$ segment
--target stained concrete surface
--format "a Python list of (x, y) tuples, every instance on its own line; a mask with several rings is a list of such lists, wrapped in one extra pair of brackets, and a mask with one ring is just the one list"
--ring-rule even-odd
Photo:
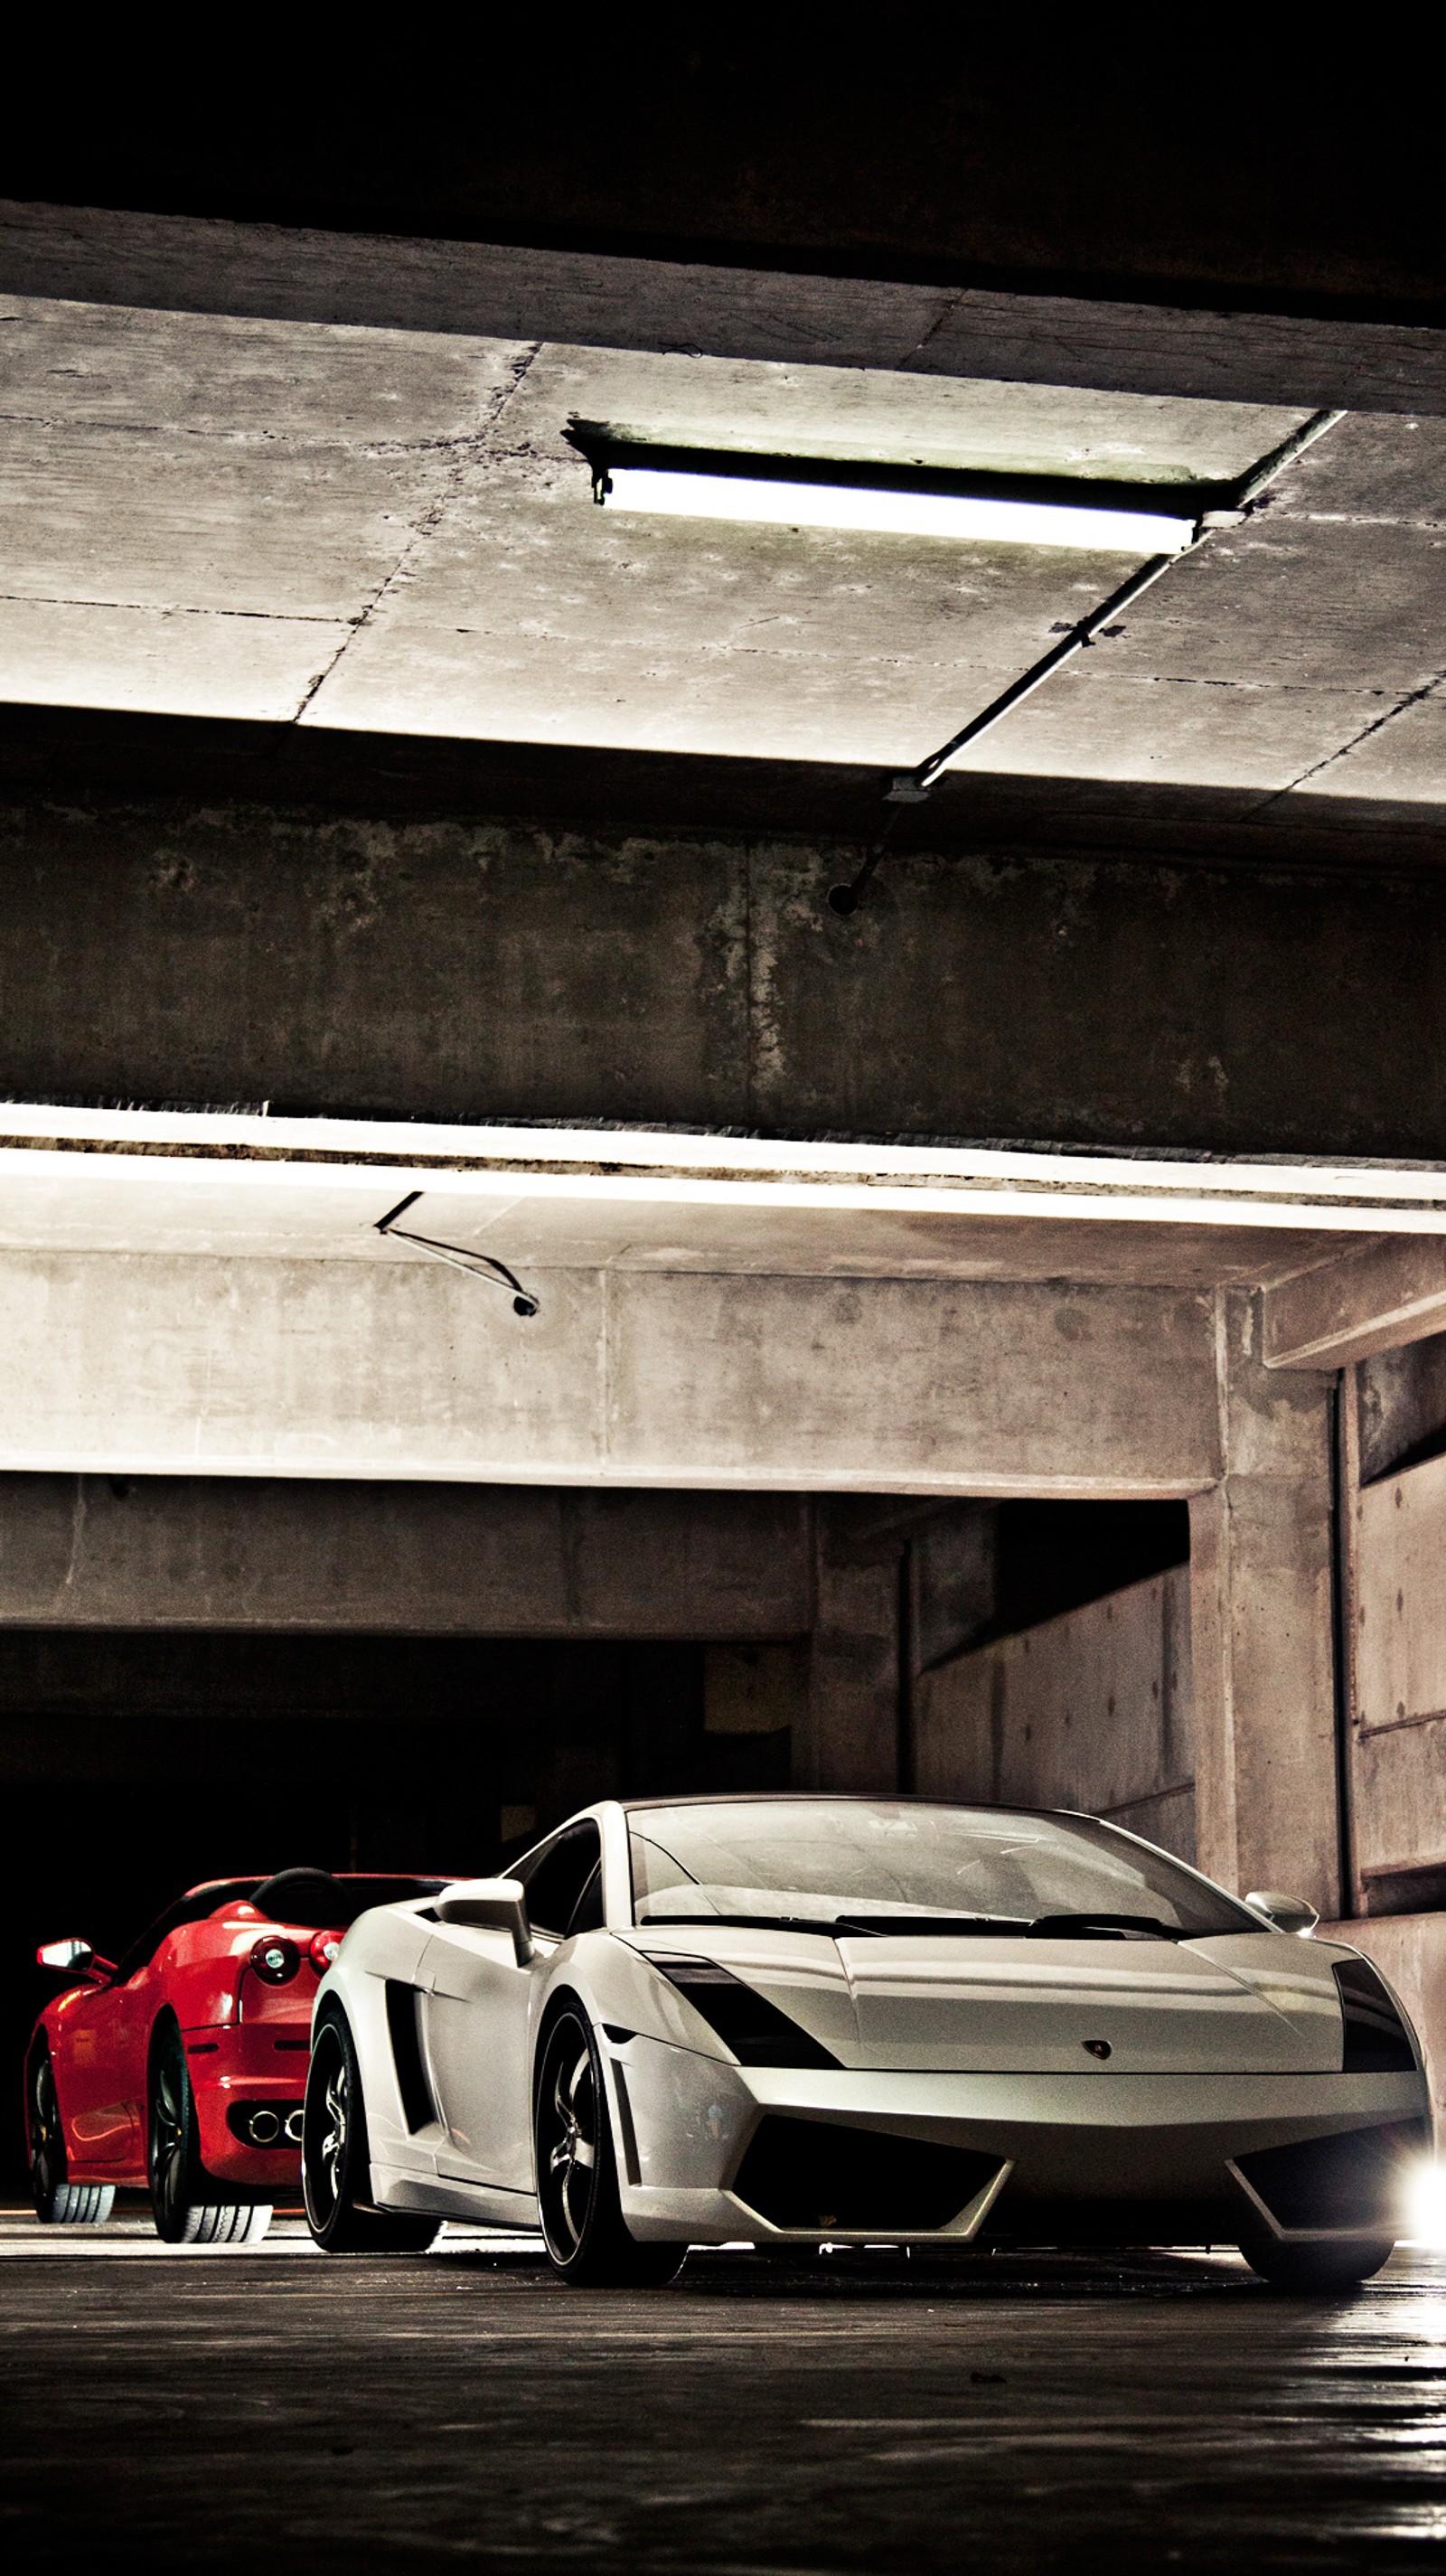
[(707, 2576), (832, 2576), (832, 2571), (1130, 2569), (1406, 2569), (1434, 2560), (1446, 2528), (1446, 2270), (1410, 2249), (1354, 2298), (1278, 2299), (1231, 2257), (997, 2257), (942, 2269), (875, 2254), (778, 2265), (746, 2254), (695, 2256), (675, 2288), (648, 2294), (575, 2294), (555, 2287), (533, 2253), (454, 2236), (429, 2258), (367, 2263), (311, 2256), (290, 2221), (261, 2247), (219, 2256), (161, 2252), (140, 2222), (54, 2256), (18, 2216), (0, 2231), (0, 2253), (27, 2253), (6, 2278), (6, 2455), (0, 2499), (12, 2548), (33, 2568), (353, 2571), (423, 2568), (695, 2570)]

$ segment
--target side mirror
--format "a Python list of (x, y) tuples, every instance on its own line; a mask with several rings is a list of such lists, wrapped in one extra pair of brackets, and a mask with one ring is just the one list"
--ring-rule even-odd
[(511, 1935), (517, 1965), (526, 1966), (533, 1957), (534, 1947), (528, 1921), (525, 1891), (521, 1881), (505, 1878), (459, 1881), (442, 1891), (435, 1902), (439, 1921), (460, 1926), (505, 1930)]
[(1279, 1931), (1304, 1937), (1312, 1932), (1320, 1919), (1317, 1911), (1303, 1900), (1278, 1891), (1267, 1890), (1250, 1892), (1243, 1901)]
[(37, 1965), (56, 1971), (84, 1973), (91, 1965), (95, 1955), (92, 1946), (83, 1939), (73, 1938), (48, 1943), (38, 1947), (36, 1954)]

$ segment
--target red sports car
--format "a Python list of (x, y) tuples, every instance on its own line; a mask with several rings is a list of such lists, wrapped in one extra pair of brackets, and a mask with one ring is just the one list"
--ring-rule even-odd
[(116, 1964), (98, 1957), (84, 1940), (50, 1942), (37, 1952), (40, 1965), (74, 1974), (78, 1981), (42, 2011), (27, 2050), (25, 2080), (31, 2175), (37, 2214), (50, 2223), (100, 2223), (109, 2217), (117, 2185), (149, 2188), (157, 2231), (167, 2243), (236, 2243), (264, 2235), (277, 2194), (299, 2194), (301, 2121), (314, 1992), (353, 1918), (373, 1906), (436, 1893), (448, 1880), (290, 1869), (271, 1876), (204, 1882), (170, 1905)]

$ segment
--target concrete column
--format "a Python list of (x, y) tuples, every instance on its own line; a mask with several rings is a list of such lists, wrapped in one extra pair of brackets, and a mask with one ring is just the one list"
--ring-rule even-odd
[(815, 1605), (809, 1664), (807, 1719), (795, 1739), (794, 1775), (798, 1787), (889, 1794), (898, 1787), (900, 1738), (899, 1571), (908, 1525), (897, 1525), (884, 1497), (820, 1497), (815, 1504)]
[(1339, 1869), (1332, 1615), (1331, 1377), (1313, 1372), (1268, 1372), (1263, 1363), (1261, 1299), (1257, 1292), (1227, 1290), (1217, 1300), (1217, 1376), (1223, 1475), (1192, 1503), (1192, 1629), (1199, 1866), (1233, 1890), (1278, 1887), (1304, 1896), (1328, 1917), (1338, 1909)]

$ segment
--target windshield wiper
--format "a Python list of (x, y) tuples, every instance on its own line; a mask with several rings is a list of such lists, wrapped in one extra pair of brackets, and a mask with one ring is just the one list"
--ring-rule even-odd
[(848, 1934), (946, 1936), (1020, 1936), (1030, 1928), (1027, 1919), (989, 1916), (899, 1916), (838, 1917), (837, 1929)]
[(708, 1929), (717, 1926), (732, 1928), (778, 1929), (833, 1937), (838, 1927), (836, 1920), (785, 1915), (730, 1914), (647, 1915), (634, 1926), (637, 1930), (647, 1931), (657, 1927)]
[(1096, 1938), (1127, 1937), (1131, 1932), (1174, 1942), (1186, 1937), (1180, 1928), (1168, 1925), (1156, 1918), (1136, 1914), (1098, 1913), (1065, 1913), (1038, 1917), (1027, 1926), (1027, 1938)]
[(901, 1915), (840, 1916), (826, 1919), (781, 1915), (738, 1914), (690, 1915), (647, 1915), (635, 1928), (645, 1930), (658, 1926), (707, 1928), (716, 1924), (732, 1928), (779, 1929), (835, 1937), (900, 1935), (1024, 1936), (1031, 1928), (1027, 1918)]

